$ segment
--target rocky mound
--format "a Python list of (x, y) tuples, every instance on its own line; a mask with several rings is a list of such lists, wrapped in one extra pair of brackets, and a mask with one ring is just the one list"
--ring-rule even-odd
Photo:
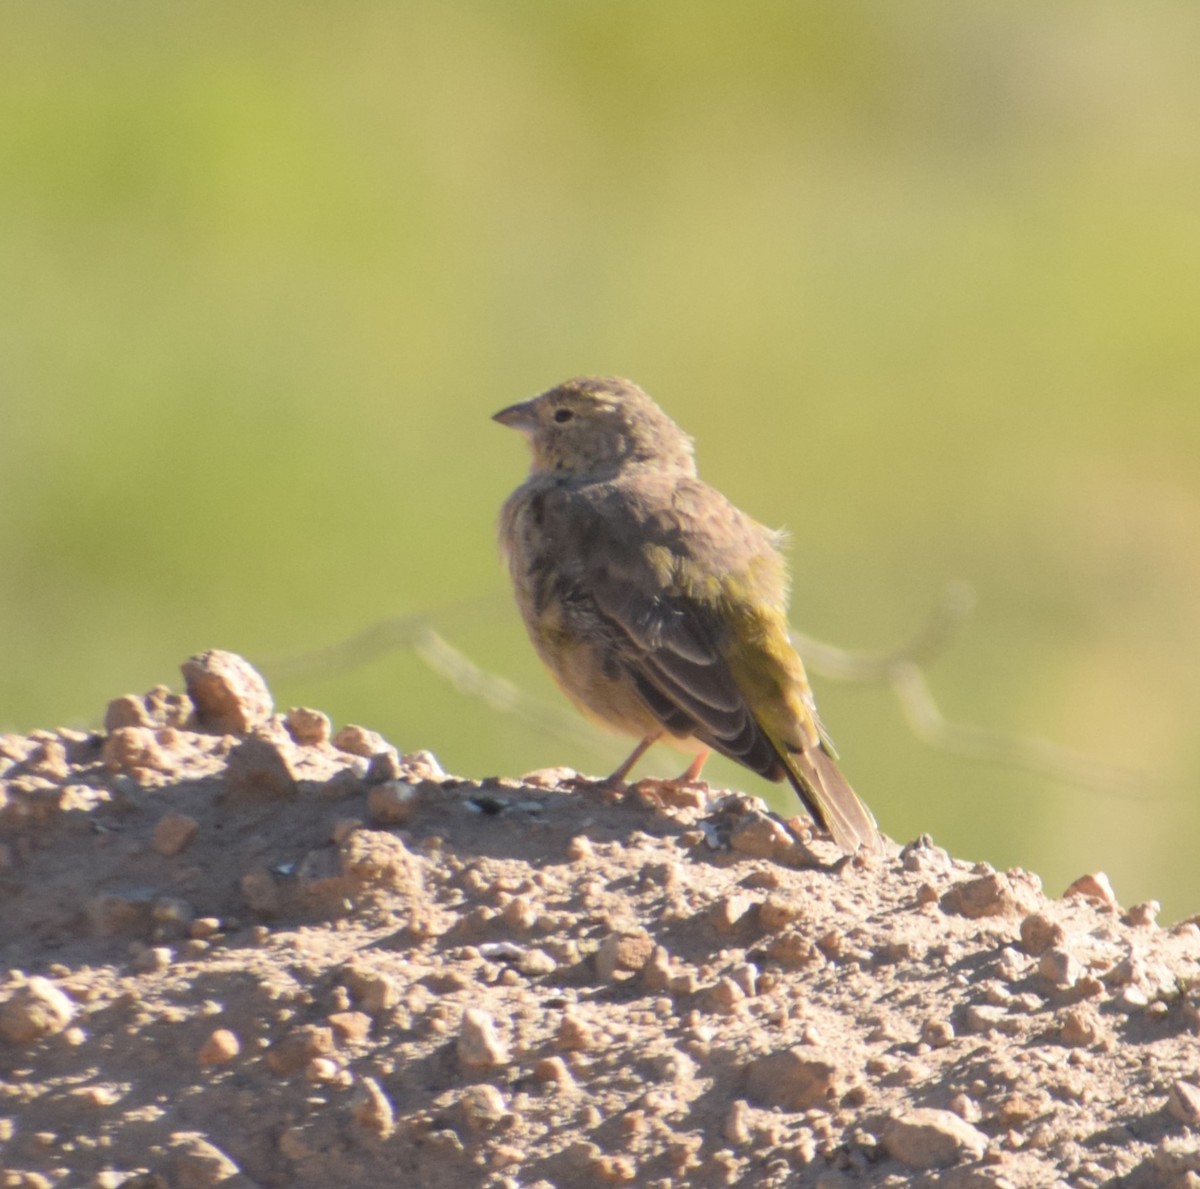
[(277, 716), (263, 680), (238, 657), (211, 652), (185, 663), (186, 696), (160, 689), (111, 703), (103, 735), (53, 730), (0, 738), (0, 955), (0, 1186), (264, 1186), (822, 1186), (1191, 1186), (1200, 1184), (1200, 929), (1193, 920), (1162, 930), (1151, 902), (1122, 913), (1102, 876), (1084, 877), (1060, 901), (1045, 898), (1034, 875), (953, 860), (926, 837), (881, 856), (845, 859), (798, 818), (784, 823), (746, 795), (648, 780), (620, 793), (561, 769), (475, 783), (445, 776), (428, 753), (403, 755), (376, 734), (301, 708)]

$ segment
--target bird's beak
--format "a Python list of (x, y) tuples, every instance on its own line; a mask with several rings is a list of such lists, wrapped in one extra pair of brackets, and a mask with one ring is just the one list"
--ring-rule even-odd
[(537, 427), (537, 417), (531, 401), (527, 401), (512, 405), (493, 415), (493, 420), (501, 424), (527, 434), (533, 433)]

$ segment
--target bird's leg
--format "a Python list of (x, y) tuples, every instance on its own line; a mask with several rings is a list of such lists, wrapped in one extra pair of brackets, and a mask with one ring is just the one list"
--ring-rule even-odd
[(681, 784), (693, 782), (699, 780), (703, 767), (712, 751), (707, 748), (698, 753), (686, 770), (671, 783)]
[(623, 763), (606, 779), (605, 783), (618, 788), (624, 784), (626, 776), (641, 757), (661, 736), (661, 732), (657, 732), (642, 739)]

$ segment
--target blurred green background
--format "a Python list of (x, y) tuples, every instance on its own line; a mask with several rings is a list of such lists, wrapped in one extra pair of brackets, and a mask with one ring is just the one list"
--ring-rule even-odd
[[(980, 599), (971, 628), (929, 671), (950, 717), (1056, 742), (1168, 781), (1114, 796), (942, 753), (913, 740), (887, 691), (816, 682), (849, 775), (897, 839), (927, 831), (958, 855), (1037, 870), (1055, 895), (1084, 870), (1106, 869), (1124, 903), (1156, 896), (1169, 919), (1200, 912), (1196, 787), (1200, 773), (1200, 71), (1200, 13), (1181, 3), (925, 4), (668, 1), (283, 4), (13, 3), (0, 12), (0, 730), (99, 723), (109, 697), (178, 679), (177, 663), (201, 648), (228, 647), (262, 665), (320, 650), (388, 618), (421, 612), (478, 664), (552, 700), (513, 611), (493, 543), (496, 509), (527, 467), (523, 443), (488, 420), (492, 411), (581, 371), (636, 378), (697, 438), (702, 473), (765, 522), (792, 530), (797, 628), (849, 648), (893, 645), (919, 625), (950, 578), (969, 579)], [(305, 702), (437, 753), (448, 770), (476, 777), (562, 763), (604, 772), (625, 753), (625, 741), (597, 734), (586, 750), (455, 693), (409, 652), (391, 651), (349, 671), (328, 663), (272, 684), (282, 706)], [(732, 766), (713, 763), (711, 778), (789, 799)], [(646, 769), (667, 774), (682, 765), (666, 752)]]

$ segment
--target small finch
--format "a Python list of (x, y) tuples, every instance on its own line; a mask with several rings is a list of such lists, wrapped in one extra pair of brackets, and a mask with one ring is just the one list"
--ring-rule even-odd
[(759, 524), (698, 478), (691, 440), (640, 388), (623, 378), (576, 378), (496, 414), (494, 420), (521, 431), (533, 451), (530, 475), (503, 505), (499, 531), (521, 613), (537, 652), (567, 696), (585, 714), (642, 740), (611, 779), (620, 782), (647, 748), (664, 736), (699, 754), (682, 778), (696, 779), (711, 749), (773, 781), (788, 779), (815, 820), (847, 851), (880, 846), (876, 823), (835, 764), (832, 747), (820, 723), (802, 662), (790, 642), (787, 621), (788, 580), (777, 534)]

